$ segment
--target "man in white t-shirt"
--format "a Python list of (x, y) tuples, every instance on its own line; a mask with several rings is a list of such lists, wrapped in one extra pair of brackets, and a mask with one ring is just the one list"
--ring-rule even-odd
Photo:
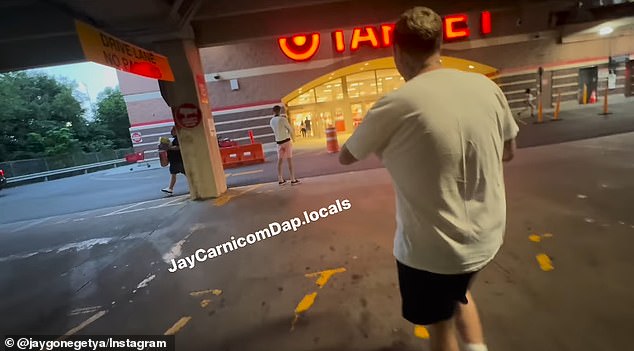
[(433, 351), (458, 351), (456, 328), (469, 351), (487, 351), (477, 310), (469, 289), (473, 276), (492, 260), (502, 245), (506, 219), (506, 207), (503, 162), (513, 158), (518, 127), (504, 95), (497, 85), (483, 75), (443, 68), (440, 63), (440, 48), (443, 34), (441, 17), (428, 8), (417, 7), (403, 13), (394, 30), (394, 56), (397, 68), (406, 81), (401, 88), (378, 101), (342, 148), (339, 159), (342, 164), (349, 164), (373, 154), (378, 154), (392, 178), (396, 196), (396, 229), (394, 245), (404, 318), (415, 324), (430, 326), (431, 347)]
[(281, 107), (277, 105), (273, 107), (274, 117), (270, 120), (270, 125), (274, 133), (277, 146), (278, 158), (277, 168), (278, 172), (278, 182), (281, 186), (287, 182), (283, 177), (282, 164), (284, 159), (287, 159), (291, 180), (291, 186), (300, 182), (295, 176), (292, 160), (292, 151), (293, 129), (285, 115), (280, 115), (281, 111)]

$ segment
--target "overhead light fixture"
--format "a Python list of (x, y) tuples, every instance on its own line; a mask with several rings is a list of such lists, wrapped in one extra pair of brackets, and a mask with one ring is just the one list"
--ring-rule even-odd
[(472, 65), (469, 65), (468, 67), (469, 69), (473, 69), (476, 67)]
[(602, 35), (607, 35), (613, 32), (615, 30), (611, 27), (604, 27), (599, 29), (599, 34)]

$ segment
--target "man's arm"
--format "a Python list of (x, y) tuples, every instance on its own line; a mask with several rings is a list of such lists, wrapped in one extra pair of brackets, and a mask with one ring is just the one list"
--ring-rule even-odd
[(286, 128), (290, 135), (292, 140), (295, 141), (294, 135), (294, 131), (287, 117), (284, 117), (284, 127)]
[(358, 161), (352, 154), (348, 149), (346, 145), (343, 145), (340, 151), (339, 158), (339, 160), (340, 164), (344, 165), (348, 165)]
[(497, 97), (502, 109), (500, 119), (501, 131), (502, 137), (504, 141), (502, 159), (503, 162), (510, 162), (514, 157), (516, 149), (516, 137), (519, 131), (519, 128), (515, 120), (505, 95), (496, 84)]
[(363, 120), (340, 150), (339, 161), (342, 165), (348, 165), (364, 159), (373, 153), (377, 153), (384, 149), (393, 134), (400, 126), (400, 122), (407, 114), (409, 110), (407, 105), (393, 96), (388, 95), (379, 100), (375, 104), (366, 115)]

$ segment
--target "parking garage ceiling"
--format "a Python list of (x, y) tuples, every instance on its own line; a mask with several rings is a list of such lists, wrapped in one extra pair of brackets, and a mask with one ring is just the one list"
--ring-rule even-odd
[[(405, 9), (422, 2), (413, 0), (371, 0), (359, 1), (337, 0), (72, 0), (0, 0), (0, 72), (4, 71), (83, 61), (83, 54), (75, 32), (74, 19), (81, 20), (113, 35), (151, 50), (153, 42), (186, 38), (195, 38), (197, 45), (203, 47), (300, 32), (326, 30), (369, 23), (392, 21)], [(554, 6), (570, 19), (576, 19), (568, 9), (578, 10), (583, 1), (563, 0), (556, 1), (538, 0), (485, 0), (458, 1), (430, 0), (424, 3), (442, 13), (514, 7), (526, 10), (534, 6)], [(591, 1), (584, 8), (584, 14), (593, 6)]]

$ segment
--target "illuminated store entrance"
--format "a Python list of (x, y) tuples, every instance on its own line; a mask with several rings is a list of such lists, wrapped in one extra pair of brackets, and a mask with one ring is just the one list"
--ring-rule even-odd
[[(282, 98), (282, 102), (287, 106), (287, 114), (299, 137), (314, 138), (325, 138), (325, 128), (329, 126), (336, 127), (338, 133), (351, 133), (362, 120), (366, 113), (378, 99), (390, 92), (397, 89), (405, 83), (396, 69), (392, 57), (377, 59), (348, 66), (320, 77), (304, 85)], [(475, 62), (449, 57), (442, 57), (442, 63), (444, 67), (480, 73), (491, 77), (497, 73), (495, 68)]]

